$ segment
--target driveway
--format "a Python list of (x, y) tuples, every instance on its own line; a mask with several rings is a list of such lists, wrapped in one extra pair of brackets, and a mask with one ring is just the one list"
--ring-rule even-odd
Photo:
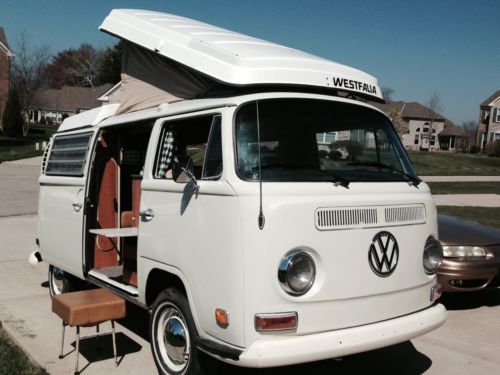
[[(39, 169), (27, 163), (5, 163), (0, 165), (0, 192), (9, 192), (9, 200), (1, 196), (0, 207), (0, 247), (0, 322), (19, 345), (37, 362), (53, 374), (67, 374), (72, 372), (74, 367), (74, 329), (68, 329), (66, 335), (65, 358), (58, 360), (61, 327), (61, 322), (51, 311), (47, 285), (47, 265), (42, 263), (34, 268), (27, 263), (27, 257), (35, 248), (36, 229), (37, 221), (35, 215), (24, 215), (36, 211), (36, 182)], [(500, 345), (500, 291), (493, 290), (480, 293), (448, 296), (443, 301), (449, 310), (449, 317), (444, 326), (424, 336), (390, 347), (350, 356), (340, 360), (327, 360), (308, 364), (270, 369), (242, 369), (222, 364), (214, 373), (221, 374), (271, 374), (275, 375), (306, 374), (350, 374), (354, 373), (419, 374), (497, 374), (500, 367), (498, 352)], [(81, 340), (80, 366), (84, 374), (156, 374), (151, 354), (147, 334), (147, 312), (128, 304), (128, 317), (117, 324), (119, 367), (113, 365), (109, 328), (106, 323), (101, 327), (102, 341), (102, 352), (96, 352), (93, 338)], [(82, 329), (82, 336), (95, 334), (93, 328)]]

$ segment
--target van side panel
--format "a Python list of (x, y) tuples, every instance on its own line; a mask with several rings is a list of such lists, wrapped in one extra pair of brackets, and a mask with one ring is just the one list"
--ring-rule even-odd
[[(85, 177), (77, 178), (46, 176), (41, 176), (39, 180), (40, 184), (38, 216), (38, 233), (42, 258), (48, 263), (63, 269), (73, 275), (83, 279), (82, 258), (83, 205), (85, 197)], [(81, 205), (82, 207), (78, 212), (73, 205)]]
[[(187, 185), (165, 180), (144, 180), (142, 184), (141, 211), (152, 209), (155, 217), (149, 222), (140, 221), (139, 228), (138, 272), (141, 278), (139, 288), (143, 287), (147, 279), (142, 263), (146, 261), (155, 261), (178, 269), (182, 275), (181, 279), (188, 280), (189, 284), (184, 287), (191, 292), (190, 305), (201, 336), (209, 335), (232, 345), (243, 346), (244, 305), (241, 243), (239, 221), (234, 219), (239, 216), (238, 202), (230, 186), (223, 181), (199, 181), (200, 188), (197, 197)], [(218, 326), (215, 320), (215, 311), (218, 307), (229, 313), (230, 325), (225, 329)]]

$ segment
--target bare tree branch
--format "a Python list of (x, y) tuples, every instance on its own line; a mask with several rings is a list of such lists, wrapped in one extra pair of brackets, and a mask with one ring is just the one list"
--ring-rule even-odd
[[(439, 117), (439, 114), (442, 110), (441, 96), (438, 92), (433, 92), (429, 97), (426, 102), (426, 107), (430, 110), (429, 113), (430, 126), (429, 127), (429, 145), (428, 152), (431, 152), (431, 146), (433, 134), (433, 128), (435, 120)], [(437, 135), (436, 138), (437, 141)]]
[(25, 112), (25, 116), (23, 128), (23, 136), (27, 135), (30, 127), (29, 114), (35, 103), (35, 95), (38, 89), (45, 83), (46, 75), (46, 68), (50, 55), (49, 48), (45, 46), (33, 47), (30, 42), (28, 35), (26, 31), (22, 31), (19, 36), (17, 45), (16, 56), (13, 66), (13, 86), (17, 91)]

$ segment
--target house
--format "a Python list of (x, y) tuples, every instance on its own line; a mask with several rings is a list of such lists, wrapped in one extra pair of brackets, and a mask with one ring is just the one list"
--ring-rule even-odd
[(0, 127), (2, 127), (2, 119), (9, 92), (10, 82), (10, 67), (11, 61), (14, 57), (13, 51), (12, 53), (7, 42), (6, 36), (3, 28), (0, 26)]
[(47, 89), (41, 90), (36, 94), (34, 107), (29, 114), (29, 120), (36, 123), (43, 122), (59, 124), (67, 117), (96, 107), (102, 105), (98, 99), (112, 87), (112, 84), (105, 84), (94, 88), (70, 86), (64, 86), (60, 89)]
[(498, 90), (480, 104), (480, 109), (479, 122), (478, 137), (477, 141), (480, 145), (481, 149), (485, 148), (488, 143), (493, 141), (500, 140), (500, 90)]
[(393, 122), (401, 138), (405, 148), (411, 150), (443, 150), (454, 151), (460, 149), (465, 140), (466, 136), (465, 130), (457, 126), (443, 116), (416, 102), (395, 101), (386, 103), (371, 103), (389, 116)]

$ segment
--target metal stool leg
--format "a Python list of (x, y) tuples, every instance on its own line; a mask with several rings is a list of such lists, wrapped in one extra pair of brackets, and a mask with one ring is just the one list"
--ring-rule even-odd
[(65, 330), (66, 324), (63, 319), (62, 324), (62, 334), (61, 347), (61, 351), (59, 357), (59, 359), (62, 359), (63, 357), (64, 339), (65, 335)]
[(80, 328), (78, 325), (76, 328), (77, 332), (76, 343), (76, 359), (75, 370), (74, 374), (77, 375), (79, 374), (78, 368), (79, 366), (79, 346), (80, 332)]
[(99, 332), (100, 334), (99, 324), (97, 324), (96, 327), (96, 334), (97, 332), (96, 341), (96, 350), (99, 351), (100, 351), (100, 344), (99, 335), (100, 337)]
[(116, 345), (115, 330), (114, 320), (111, 320), (112, 331), (113, 347), (114, 358), (115, 362), (115, 366), (118, 366), (117, 355)]

